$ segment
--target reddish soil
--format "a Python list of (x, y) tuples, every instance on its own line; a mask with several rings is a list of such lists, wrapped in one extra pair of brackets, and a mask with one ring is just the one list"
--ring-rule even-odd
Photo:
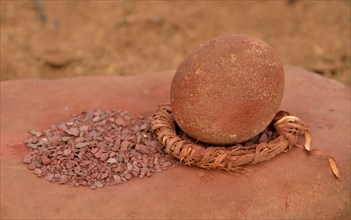
[(301, 66), (350, 85), (350, 1), (302, 1), (298, 0), (253, 2), (221, 1), (206, 2), (188, 1), (177, 2), (119, 1), (34, 1), (2, 1), (0, 22), (1, 26), (1, 80), (28, 78), (58, 78), (85, 75), (128, 75), (176, 68), (189, 51), (204, 41), (223, 34), (244, 33), (259, 37), (274, 47), (286, 65)]

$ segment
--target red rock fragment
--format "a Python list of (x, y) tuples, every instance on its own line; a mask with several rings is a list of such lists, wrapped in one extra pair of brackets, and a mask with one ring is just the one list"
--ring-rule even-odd
[(47, 166), (43, 166), (41, 169), (43, 173), (46, 173), (47, 171)]
[(125, 126), (126, 124), (127, 123), (123, 120), (125, 119), (123, 119), (119, 117), (119, 118), (116, 119), (115, 123), (120, 126)]
[(51, 160), (45, 155), (44, 154), (41, 158), (41, 161), (43, 165), (49, 165), (51, 162)]
[(23, 163), (28, 164), (30, 164), (32, 162), (32, 158), (30, 154), (26, 154), (28, 155), (25, 155), (23, 159)]
[(121, 177), (119, 175), (115, 175), (113, 176), (114, 180), (114, 183), (118, 184), (123, 182)]
[(84, 160), (83, 163), (84, 165), (88, 165), (92, 163), (92, 162), (88, 160)]
[(108, 153), (102, 153), (99, 158), (103, 161), (105, 161), (108, 157)]
[(94, 188), (99, 188), (103, 187), (103, 185), (100, 181), (96, 181), (92, 184), (94, 185), (91, 185), (91, 188), (96, 189)]
[(65, 149), (63, 152), (64, 157), (65, 156), (69, 156), (71, 154), (71, 150), (69, 149)]
[(66, 167), (69, 168), (71, 168), (75, 166), (75, 162), (72, 160), (68, 160), (66, 163)]
[(61, 175), (59, 181), (60, 184), (63, 184), (67, 182), (67, 176), (65, 175)]
[(140, 133), (136, 133), (136, 144), (140, 144), (142, 139), (142, 135)]
[(63, 136), (61, 140), (64, 142), (66, 142), (71, 139), (71, 137), (65, 136), (64, 138)]
[(136, 144), (135, 146), (135, 150), (136, 150), (142, 153), (148, 153), (149, 152), (149, 148), (147, 146), (140, 144)]
[(84, 155), (85, 155), (84, 151), (80, 151), (78, 155), (78, 157), (81, 161), (82, 160)]
[(140, 168), (135, 165), (135, 167), (134, 165), (132, 171), (131, 169), (131, 174), (136, 177), (138, 177), (140, 173)]
[(114, 158), (109, 158), (107, 161), (107, 163), (113, 164), (117, 163), (117, 160)]
[(49, 175), (45, 177), (48, 181), (52, 182), (54, 179), (54, 174), (49, 174)]
[(93, 149), (89, 151), (93, 154), (94, 154), (98, 152), (100, 150), (97, 148), (93, 148)]
[(89, 127), (85, 125), (84, 126), (80, 126), (79, 129), (81, 133), (87, 133), (85, 132), (89, 131)]
[(33, 172), (34, 174), (38, 175), (38, 176), (42, 174), (42, 170), (38, 168), (36, 168)]
[(60, 144), (61, 138), (60, 136), (56, 135), (55, 136), (49, 137), (48, 140), (51, 146), (58, 146)]
[(148, 128), (149, 126), (149, 125), (145, 123), (140, 126), (140, 130), (144, 130)]
[(36, 137), (40, 137), (42, 134), (43, 133), (37, 130), (31, 130), (30, 133)]
[(161, 170), (161, 168), (159, 164), (156, 164), (154, 167), (154, 168), (156, 172), (160, 172)]
[(40, 146), (45, 147), (49, 145), (49, 142), (47, 138), (43, 138), (39, 140), (37, 144), (37, 146)]
[(101, 179), (104, 179), (108, 177), (109, 175), (109, 173), (105, 172), (107, 173), (104, 173), (101, 177)]
[(79, 129), (77, 128), (69, 128), (71, 129), (66, 129), (65, 132), (70, 135), (75, 136), (77, 136), (75, 137), (79, 136)]
[(28, 169), (33, 170), (37, 167), (36, 164), (36, 162), (32, 161), (27, 167)]
[(139, 177), (142, 178), (149, 172), (149, 169), (145, 167), (141, 169)]
[(121, 145), (120, 146), (120, 150), (123, 151), (127, 151), (130, 144), (130, 142), (128, 141), (122, 141)]
[(96, 158), (99, 158), (102, 153), (102, 151), (100, 150), (94, 154)]
[(133, 176), (129, 173), (126, 173), (128, 174), (124, 174), (126, 175), (124, 176), (126, 180), (130, 180), (132, 177)]
[(87, 181), (83, 180), (81, 181), (79, 181), (79, 183), (80, 185), (85, 186), (88, 184)]

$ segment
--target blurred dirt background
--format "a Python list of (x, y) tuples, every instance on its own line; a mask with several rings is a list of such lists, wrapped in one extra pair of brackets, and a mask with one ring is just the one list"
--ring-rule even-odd
[(167, 1), (51, 1), (27, 0), (29, 1), (1, 1), (1, 80), (32, 78), (57, 78), (87, 75), (127, 75), (175, 69), (189, 51), (203, 41), (219, 35), (235, 33), (245, 33), (259, 37), (274, 47), (286, 65), (300, 66), (350, 85), (350, 1), (311, 1), (293, 0), (271, 1), (182, 1), (178, 2)]

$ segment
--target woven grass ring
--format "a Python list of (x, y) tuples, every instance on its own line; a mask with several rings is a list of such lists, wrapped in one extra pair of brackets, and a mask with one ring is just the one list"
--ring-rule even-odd
[[(163, 144), (165, 152), (178, 159), (185, 164), (190, 166), (194, 165), (202, 168), (211, 169), (223, 169), (229, 171), (234, 171), (239, 172), (245, 170), (244, 165), (254, 164), (269, 160), (283, 152), (287, 152), (294, 147), (304, 148), (308, 152), (314, 155), (325, 156), (321, 150), (311, 148), (311, 135), (306, 125), (298, 118), (284, 111), (278, 112), (272, 122), (259, 136), (266, 135), (268, 140), (257, 144), (244, 143), (245, 146), (239, 144), (232, 146), (211, 146), (206, 144), (198, 143), (186, 137), (184, 133), (178, 129), (172, 115), (172, 110), (170, 105), (160, 105), (157, 111), (153, 116), (151, 127), (158, 140)], [(339, 178), (339, 171), (335, 164), (335, 160), (330, 156), (326, 155), (328, 157), (330, 165), (335, 176)], [(304, 137), (304, 142), (303, 146), (298, 143), (299, 137)]]

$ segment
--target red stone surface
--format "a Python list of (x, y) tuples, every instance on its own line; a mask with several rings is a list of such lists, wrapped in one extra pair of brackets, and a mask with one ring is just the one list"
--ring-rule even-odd
[(341, 172), (341, 181), (336, 180), (332, 174), (326, 159), (315, 156), (309, 156), (300, 149), (294, 149), (288, 153), (280, 155), (270, 161), (248, 167), (251, 171), (239, 175), (222, 171), (212, 171), (191, 167), (180, 166), (154, 175), (150, 178), (142, 179), (133, 179), (125, 184), (108, 187), (94, 191), (87, 188), (76, 188), (66, 185), (51, 184), (47, 181), (36, 177), (22, 162), (27, 150), (21, 142), (29, 136), (27, 132), (34, 129), (44, 129), (55, 123), (69, 119), (72, 114), (93, 108), (110, 109), (124, 109), (134, 114), (148, 115), (153, 113), (159, 103), (169, 103), (169, 88), (174, 72), (168, 72), (127, 77), (84, 77), (49, 81), (43, 80), (30, 80), (1, 82), (1, 219), (72, 219), (131, 218), (145, 219), (164, 218), (205, 218), (209, 219), (228, 218), (234, 219), (247, 218), (260, 218), (279, 219), (283, 218), (316, 219), (328, 218), (341, 219), (350, 218), (350, 88), (308, 72), (299, 68), (286, 67), (285, 91), (282, 108), (301, 118), (309, 125), (313, 136), (313, 146), (321, 149), (335, 157)]

